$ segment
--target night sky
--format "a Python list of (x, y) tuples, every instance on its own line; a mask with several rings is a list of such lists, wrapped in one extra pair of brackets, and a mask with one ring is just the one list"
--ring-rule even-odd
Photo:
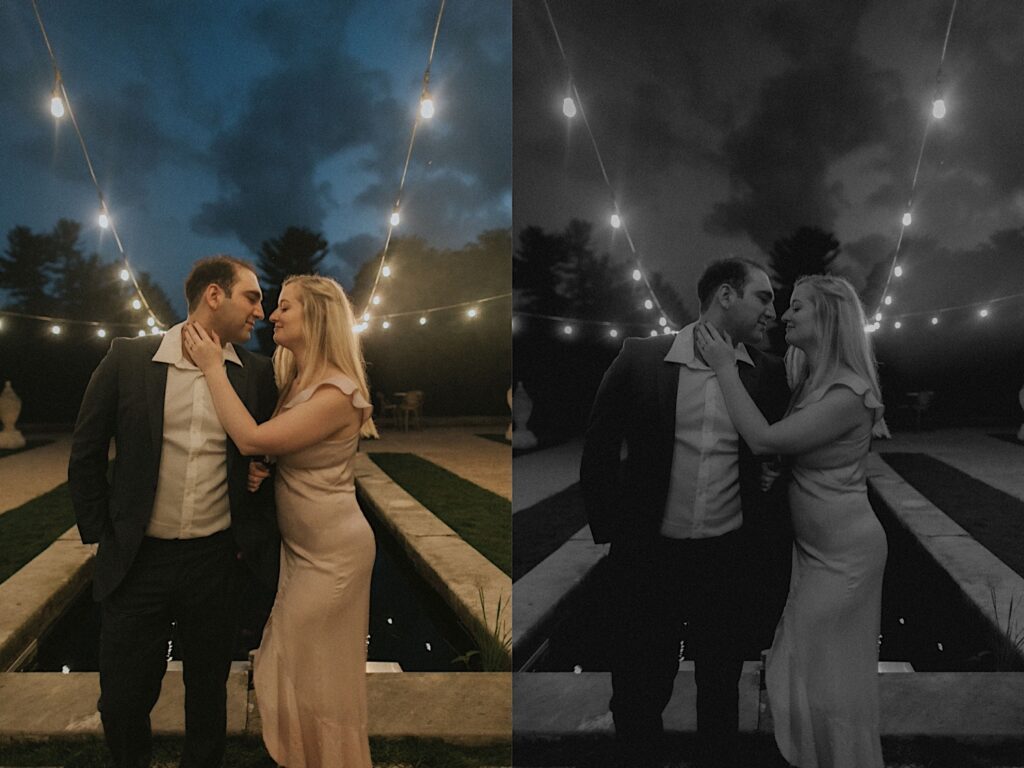
[[(695, 311), (695, 280), (705, 262), (732, 254), (762, 259), (774, 240), (808, 224), (833, 232), (843, 247), (835, 265), (861, 289), (873, 266), (892, 257), (926, 124), (931, 123), (912, 210), (914, 218), (901, 247), (905, 276), (894, 282), (883, 333), (897, 314), (975, 302), (1024, 291), (1024, 144), (1018, 137), (1024, 121), (1024, 15), (1018, 2), (960, 2), (952, 27), (941, 83), (948, 113), (941, 121), (930, 117), (951, 1), (913, 0), (904, 3), (831, 1), (800, 2), (708, 0), (682, 3), (550, 0), (550, 7), (621, 210), (643, 262), (668, 278)], [(542, 2), (514, 2), (513, 7), (514, 60), (514, 232), (530, 224), (558, 232), (574, 217), (594, 222), (594, 245), (625, 260), (626, 239), (610, 227), (611, 200), (579, 116), (569, 121), (560, 110), (569, 80)], [(989, 323), (1020, 309), (1022, 300), (993, 304)], [(903, 321), (927, 327), (929, 314)]]
[[(253, 260), (261, 242), (295, 224), (322, 232), (333, 250), (323, 267), (349, 285), (359, 264), (383, 247), (388, 217), (398, 187), (439, 4), (420, 0), (358, 1), (125, 3), (114, 1), (39, 0), (39, 7), (109, 207), (133, 267), (151, 273), (183, 315), (182, 283), (193, 260), (221, 251)], [(460, 247), (487, 229), (508, 227), (511, 216), (511, 15), (507, 3), (448, 0), (441, 26), (429, 84), (438, 110), (432, 121), (421, 122), (406, 184), (400, 235), (417, 234), (434, 247)], [(118, 254), (112, 236), (97, 226), (98, 201), (68, 117), (56, 122), (48, 111), (53, 71), (29, 1), (0, 3), (0, 170), (6, 190), (0, 199), (0, 227), (4, 235), (17, 224), (48, 232), (62, 216), (84, 222), (82, 245), (111, 261)]]

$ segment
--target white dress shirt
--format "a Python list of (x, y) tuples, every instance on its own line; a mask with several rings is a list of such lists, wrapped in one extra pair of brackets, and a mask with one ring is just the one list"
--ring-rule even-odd
[[(184, 539), (208, 536), (229, 527), (231, 521), (228, 494), (226, 460), (227, 436), (217, 417), (206, 380), (199, 368), (184, 357), (181, 347), (182, 323), (169, 328), (152, 360), (168, 365), (164, 404), (163, 440), (155, 501), (146, 535), (164, 539)], [(223, 350), (224, 361), (241, 366), (241, 362), (232, 344), (226, 344)]]
[[(661, 534), (670, 538), (685, 539), (718, 536), (741, 527), (742, 517), (739, 489), (739, 436), (729, 416), (716, 375), (710, 367), (695, 355), (693, 333), (696, 324), (691, 324), (680, 330), (664, 361), (681, 365), (677, 391), (675, 437), (670, 482)], [(748, 352), (742, 343), (736, 346), (737, 363), (754, 365)]]

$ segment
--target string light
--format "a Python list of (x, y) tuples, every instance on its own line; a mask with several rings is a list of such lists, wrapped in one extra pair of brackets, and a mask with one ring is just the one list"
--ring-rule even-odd
[(425, 325), (427, 322), (427, 317), (425, 316), (421, 316), (418, 321), (421, 326)]
[(936, 316), (931, 318), (931, 324), (933, 325), (937, 325), (940, 319)]
[(420, 106), (420, 115), (425, 119), (431, 119), (435, 113), (435, 108), (433, 100), (426, 85), (424, 85), (423, 94), (421, 97)]
[(902, 218), (902, 222), (903, 226), (910, 226), (912, 222), (912, 218), (911, 213), (908, 211), (903, 214)]
[(612, 338), (617, 338), (619, 334), (618, 330), (614, 328), (613, 328), (609, 330), (609, 336)]
[(390, 328), (390, 323), (387, 319), (382, 322), (382, 327), (385, 331), (386, 330)]
[(987, 309), (983, 309), (979, 311), (980, 318), (981, 317), (986, 319), (989, 315), (989, 310)]
[(896, 265), (893, 271), (894, 276), (898, 278), (904, 274), (904, 269), (901, 265)]
[(52, 325), (50, 329), (52, 335), (60, 335), (62, 332), (62, 327), (59, 325)]
[(107, 336), (107, 332), (104, 328), (99, 328), (96, 333), (96, 335), (100, 338), (104, 338)]
[(638, 268), (633, 270), (632, 275), (633, 281), (640, 281), (642, 277), (641, 270)]
[(370, 318), (370, 313), (368, 312), (364, 312), (361, 318), (362, 322), (368, 322)]
[[(32, 7), (54, 71), (54, 87), (51, 99), (51, 112), (57, 119), (67, 113), (78, 140), (91, 180), (99, 198), (101, 207), (100, 226), (105, 229), (110, 228), (117, 248), (124, 262), (128, 263), (127, 255), (118, 233), (109, 217), (94, 167), (83, 135), (79, 126), (67, 92), (59, 65), (36, 1), (32, 0)], [(148, 309), (152, 311), (137, 281), (132, 279), (136, 290)]]
[(621, 216), (617, 213), (612, 213), (610, 219), (610, 223), (613, 228), (618, 229), (621, 227), (622, 223)]
[(475, 308), (470, 308), (466, 313), (469, 318), (476, 318), (478, 315), (478, 310)]
[(154, 318), (151, 316), (147, 318), (147, 324), (150, 328), (151, 327), (155, 326), (156, 322)]
[(643, 305), (645, 309), (649, 310), (653, 309), (654, 304), (652, 300), (650, 299), (646, 299)]
[(136, 298), (131, 303), (131, 307), (136, 310), (140, 310), (142, 307), (142, 303), (140, 299)]
[(565, 325), (563, 328), (563, 333), (566, 335), (572, 335), (574, 330), (572, 326), (570, 325)]
[(391, 214), (389, 219), (391, 226), (395, 227), (399, 225), (400, 221), (400, 215), (398, 210), (396, 208)]
[(658, 331), (656, 330), (651, 330), (649, 334), (649, 335), (653, 337), (658, 335)]
[(568, 118), (572, 118), (576, 116), (577, 112), (576, 104), (575, 103), (571, 96), (567, 96), (563, 99), (562, 108), (563, 114)]
[(146, 335), (146, 331), (141, 329), (137, 332), (137, 336), (141, 337)]
[(130, 278), (130, 272), (126, 269), (122, 269), (119, 274), (120, 280), (127, 282)]
[(882, 317), (882, 313), (881, 312), (877, 312), (874, 317), (875, 321), (877, 322), (881, 321)]
[(898, 330), (902, 327), (902, 323), (899, 321), (895, 321), (894, 326), (894, 328)]
[(661, 317), (660, 317), (658, 322), (661, 327), (663, 327), (667, 326), (667, 319), (663, 316)]
[(946, 106), (944, 100), (940, 97), (933, 100), (932, 111), (933, 117), (937, 119), (942, 119), (946, 114)]
[(381, 302), (381, 297), (378, 295), (374, 295), (372, 299), (372, 304), (376, 306), (380, 304)]
[(392, 273), (392, 268), (386, 264), (382, 269), (382, 275), (385, 277), (390, 277)]
[(887, 295), (884, 299), (884, 304), (887, 306), (891, 305), (893, 300), (891, 296)]

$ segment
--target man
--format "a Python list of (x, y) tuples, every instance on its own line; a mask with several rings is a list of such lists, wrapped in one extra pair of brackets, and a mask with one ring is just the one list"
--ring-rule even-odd
[[(69, 484), (81, 540), (99, 544), (94, 571), (94, 598), (101, 603), (100, 710), (106, 741), (119, 768), (149, 765), (151, 748), (150, 712), (158, 699), (174, 621), (180, 640), (185, 688), (186, 738), (181, 764), (184, 768), (220, 766), (226, 737), (226, 687), (235, 636), (240, 588), (248, 570), (268, 590), (276, 590), (279, 546), (271, 483), (252, 494), (246, 491), (248, 465), (219, 424), (204, 377), (183, 349), (180, 323), (161, 336), (115, 340), (93, 374), (82, 401), (74, 433), (69, 469)], [(259, 280), (250, 265), (228, 256), (216, 256), (196, 262), (185, 284), (190, 320), (220, 335), (229, 380), (258, 422), (271, 416), (277, 395), (270, 361), (233, 345), (247, 342), (255, 322), (263, 317)], [(117, 448), (111, 483), (107, 479), (109, 443), (113, 436)]]
[[(760, 601), (754, 599), (750, 576), (776, 587), (770, 596), (776, 622), (782, 602), (776, 593), (784, 577), (762, 573), (764, 561), (751, 533), (770, 529), (762, 514), (761, 468), (732, 425), (713, 372), (695, 351), (692, 324), (673, 336), (626, 340), (620, 353), (605, 374), (595, 399), (583, 449), (581, 484), (594, 542), (611, 542), (609, 564), (618, 593), (613, 596), (617, 619), (612, 630), (612, 710), (616, 734), (616, 748), (621, 765), (659, 765), (663, 728), (661, 714), (669, 701), (679, 664), (682, 624), (687, 621), (689, 636), (684, 655), (694, 660), (697, 691), (698, 740), (705, 765), (735, 766), (737, 760), (738, 686), (744, 655), (771, 642), (758, 627)], [(748, 346), (761, 342), (767, 325), (775, 316), (770, 278), (759, 264), (738, 258), (711, 263), (698, 282), (701, 320), (729, 333), (736, 344), (742, 381), (768, 419), (774, 422), (784, 414), (789, 394), (782, 361)]]

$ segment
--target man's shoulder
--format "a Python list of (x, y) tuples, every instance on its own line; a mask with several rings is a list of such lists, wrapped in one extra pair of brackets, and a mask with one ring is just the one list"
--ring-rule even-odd
[(643, 359), (664, 358), (675, 341), (676, 334), (661, 334), (657, 336), (637, 337), (626, 338), (623, 344), (622, 352), (627, 352)]

